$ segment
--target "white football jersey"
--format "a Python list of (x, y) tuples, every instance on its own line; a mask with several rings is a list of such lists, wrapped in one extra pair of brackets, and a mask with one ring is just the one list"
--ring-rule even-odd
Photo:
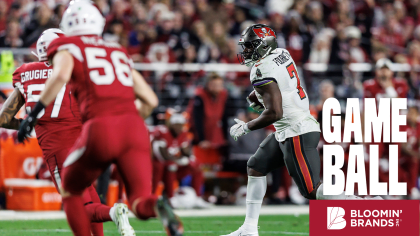
[[(254, 87), (262, 86), (273, 81), (277, 83), (282, 95), (283, 118), (273, 124), (276, 130), (276, 137), (277, 141), (282, 142), (287, 138), (296, 136), (311, 132), (320, 132), (319, 124), (310, 113), (309, 106), (309, 99), (305, 91), (301, 86), (299, 76), (295, 64), (288, 51), (284, 49), (278, 48), (267, 56), (254, 64), (251, 70), (250, 77), (251, 82)], [(264, 105), (262, 97), (257, 91), (256, 95), (259, 101)]]

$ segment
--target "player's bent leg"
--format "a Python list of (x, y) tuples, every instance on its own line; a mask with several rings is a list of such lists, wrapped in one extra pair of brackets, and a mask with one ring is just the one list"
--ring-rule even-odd
[(162, 197), (158, 199), (156, 196), (152, 195), (152, 188), (151, 184), (152, 176), (151, 172), (152, 168), (149, 149), (147, 145), (142, 148), (136, 147), (126, 151), (126, 153), (118, 158), (116, 162), (119, 171), (125, 184), (127, 193), (128, 200), (132, 207), (131, 209), (138, 218), (144, 220), (149, 218), (158, 216), (161, 220), (166, 230), (168, 235), (175, 236), (181, 236), (183, 232), (182, 224), (178, 217), (173, 212), (167, 199)]
[(321, 165), (318, 152), (316, 148), (319, 142), (320, 132), (311, 132), (305, 134), (289, 138), (283, 143), (279, 144), (285, 155), (285, 163), (288, 170), (289, 174), (294, 180), (297, 185), (302, 196), (308, 199), (315, 199), (317, 190), (320, 184), (320, 169)]
[(64, 210), (66, 214), (67, 220), (72, 231), (75, 236), (91, 236), (90, 223), (87, 215), (84, 208), (82, 196), (68, 192), (62, 187), (61, 191), (63, 206)]
[(92, 186), (90, 186), (84, 191), (82, 196), (86, 212), (90, 221), (91, 232), (93, 236), (103, 236), (103, 226), (102, 221), (96, 219), (96, 215), (97, 209), (99, 204), (95, 204), (90, 192), (90, 188), (92, 188)]
[(143, 153), (140, 148), (127, 150), (125, 154), (116, 159), (116, 165), (125, 185), (127, 196), (133, 212), (139, 219), (146, 220), (152, 217), (156, 217), (156, 213), (154, 207), (157, 201), (157, 197), (152, 194), (152, 166), (147, 148)]
[(78, 236), (91, 236), (90, 221), (88, 217), (82, 196), (85, 189), (89, 187), (92, 183), (109, 164), (110, 163), (101, 163), (96, 160), (95, 156), (90, 154), (85, 147), (77, 148), (70, 153), (63, 165), (61, 194), (63, 198), (63, 203), (69, 224), (74, 234)]
[[(285, 153), (285, 160), (286, 166), (290, 174), (296, 183), (302, 196), (308, 199), (329, 200), (337, 199), (338, 200), (351, 200), (362, 199), (364, 198), (352, 195), (345, 196), (344, 192), (339, 195), (323, 195), (323, 186), (320, 180), (320, 169), (321, 165), (318, 152), (316, 148), (319, 142), (320, 132), (311, 132), (298, 136), (288, 138), (284, 144), (280, 144), (280, 146)], [(380, 198), (372, 198), (375, 199), (382, 199)]]
[(126, 236), (134, 236), (135, 232), (133, 228), (130, 224), (128, 218), (128, 209), (126, 205), (122, 203), (116, 203), (112, 208), (105, 205), (101, 204), (100, 199), (94, 187), (91, 185), (85, 190), (84, 195), (85, 208), (91, 221), (91, 230), (93, 236), (99, 236), (103, 235), (103, 227), (102, 223), (93, 223), (96, 222), (100, 222), (113, 221), (116, 225), (120, 234)]
[[(50, 153), (50, 155), (47, 155), (51, 158), (46, 158), (46, 162), (49, 168), (50, 174), (58, 192), (63, 192), (59, 190), (62, 188), (62, 180), (61, 176), (62, 174), (61, 172), (63, 164), (63, 160), (65, 160), (67, 156), (68, 152), (69, 151), (64, 149), (54, 152)], [(93, 236), (104, 236), (102, 223), (91, 223), (90, 225), (90, 229)], [(84, 202), (85, 206), (90, 203), (92, 203), (92, 199), (91, 198), (88, 190), (85, 190), (85, 191), (82, 197)], [(89, 215), (89, 210), (85, 207), (86, 211), (87, 209), (88, 218), (91, 219), (91, 222), (94, 222)], [(88, 195), (88, 199), (86, 199), (85, 195)], [(101, 222), (103, 221), (98, 221)]]
[(125, 204), (121, 203), (116, 203), (113, 207), (109, 207), (101, 203), (98, 195), (95, 188), (91, 185), (84, 191), (83, 196), (84, 203), (88, 216), (91, 221), (91, 231), (93, 236), (99, 236), (103, 235), (103, 223), (94, 223), (99, 222), (113, 221), (116, 225), (119, 233), (124, 236), (135, 236), (135, 232), (133, 228), (130, 224), (128, 218), (128, 208)]
[(95, 188), (91, 185), (84, 191), (83, 195), (84, 203), (85, 207), (90, 219), (91, 219), (91, 222), (103, 222), (112, 221), (112, 220), (110, 215), (111, 207), (105, 205), (100, 202), (100, 199), (97, 193)]
[(246, 202), (246, 215), (244, 223), (239, 229), (225, 236), (258, 236), (258, 223), (259, 215), (264, 196), (265, 196), (267, 186), (266, 175), (273, 170), (284, 165), (283, 159), (283, 155), (274, 134), (270, 134), (260, 145), (256, 152), (249, 160), (247, 164), (248, 180)]

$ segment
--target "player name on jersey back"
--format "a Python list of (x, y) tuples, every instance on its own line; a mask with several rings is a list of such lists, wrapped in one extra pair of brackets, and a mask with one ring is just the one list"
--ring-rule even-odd
[(283, 64), (288, 61), (291, 57), (291, 56), (287, 51), (283, 51), (281, 54), (273, 59), (273, 63), (274, 61), (277, 65), (278, 67), (281, 64)]
[(20, 73), (21, 81), (23, 83), (30, 80), (37, 79), (46, 79), (50, 77), (52, 73), (52, 69), (44, 69), (40, 70), (33, 70), (27, 71)]
[(106, 41), (101, 38), (97, 37), (93, 37), (84, 36), (80, 37), (84, 44), (92, 45), (97, 46), (101, 46), (113, 48), (119, 48), (121, 47), (120, 44), (114, 42), (110, 42)]

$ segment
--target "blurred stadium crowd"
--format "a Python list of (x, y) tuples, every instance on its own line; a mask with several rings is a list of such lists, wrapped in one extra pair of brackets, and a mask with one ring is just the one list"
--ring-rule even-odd
[[(375, 63), (379, 58), (388, 57), (398, 63), (406, 63), (416, 66), (420, 63), (420, 2), (416, 0), (397, 1), (389, 0), (376, 1), (372, 0), (326, 0), (320, 1), (298, 0), (248, 0), (134, 0), (130, 1), (118, 0), (113, 1), (95, 0), (106, 19), (104, 39), (116, 41), (126, 47), (135, 62), (152, 63), (238, 63), (236, 55), (240, 48), (237, 44), (241, 31), (253, 23), (262, 23), (270, 25), (277, 33), (278, 46), (288, 49), (298, 66), (302, 66), (306, 63), (326, 63), (330, 66), (322, 73), (315, 73), (308, 67), (302, 67), (301, 74), (305, 79), (307, 91), (311, 94), (312, 102), (318, 97), (318, 87), (317, 78), (326, 76), (338, 86), (337, 97), (362, 97), (362, 81), (370, 77), (369, 73), (354, 72), (348, 68), (348, 63)], [(0, 47), (34, 47), (36, 41), (43, 30), (57, 26), (65, 8), (66, 0), (47, 0), (43, 1), (23, 0), (0, 0)], [(201, 71), (190, 72), (184, 71), (160, 71), (144, 73), (150, 83), (154, 83), (157, 90), (162, 91), (162, 96), (167, 99), (164, 104), (186, 105), (187, 99), (193, 95), (194, 86), (201, 83), (206, 74)], [(247, 73), (227, 71), (222, 74), (230, 88), (231, 96), (236, 98), (242, 96), (249, 84)], [(409, 97), (419, 97), (417, 73), (407, 73), (405, 76), (410, 87)], [(244, 102), (239, 102), (235, 107), (244, 106)]]
[[(241, 32), (253, 23), (267, 24), (276, 31), (278, 46), (287, 49), (295, 60), (300, 76), (304, 81), (312, 106), (312, 113), (318, 119), (324, 101), (331, 96), (343, 100), (349, 97), (377, 97), (382, 93), (387, 94), (387, 87), (392, 87), (399, 97), (408, 97), (410, 106), (416, 107), (420, 96), (420, 0), (257, 0), (94, 0), (106, 19), (106, 25), (103, 36), (107, 40), (116, 41), (125, 47), (136, 63), (219, 63), (238, 64), (237, 54), (241, 49), (237, 44)], [(228, 65), (224, 72), (208, 73), (202, 70), (158, 70), (146, 69), (141, 72), (158, 94), (161, 104), (149, 125), (163, 124), (170, 128), (171, 124), (167, 109), (172, 108), (180, 112), (187, 111), (186, 121), (193, 135), (191, 141), (197, 158), (207, 173), (206, 177), (228, 178), (237, 177), (246, 171), (246, 161), (271, 129), (253, 132), (234, 143), (227, 134), (231, 117), (239, 116), (244, 120), (254, 119), (259, 114), (247, 109), (245, 98), (252, 89), (246, 70), (230, 70)], [(42, 32), (48, 28), (57, 27), (68, 0), (0, 0), (0, 48), (34, 48), (36, 41)], [(402, 148), (401, 168), (402, 178), (411, 179), (411, 187), (416, 186), (419, 172), (419, 144), (420, 128), (417, 109), (412, 109), (409, 117), (414, 141)], [(286, 170), (272, 173), (270, 202), (276, 203), (288, 198), (295, 191)], [(219, 191), (221, 183), (207, 183), (206, 188), (213, 187), (213, 193)], [(17, 64), (35, 59), (30, 54), (17, 60)], [(233, 202), (225, 193), (223, 203)], [(393, 63), (387, 61), (377, 62), (380, 58), (389, 58)], [(356, 66), (351, 63), (370, 63)], [(180, 119), (174, 119), (175, 124), (179, 124)], [(398, 71), (393, 75), (391, 71)]]

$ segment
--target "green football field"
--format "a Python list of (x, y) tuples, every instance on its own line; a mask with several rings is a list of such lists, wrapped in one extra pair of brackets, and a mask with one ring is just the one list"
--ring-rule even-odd
[[(39, 236), (43, 235), (54, 236), (68, 236), (72, 235), (66, 220), (20, 220), (18, 221), (0, 221), (0, 236)], [(223, 234), (229, 233), (237, 229), (243, 222), (244, 216), (220, 216), (216, 217), (182, 217), (185, 230), (185, 235), (210, 235), (217, 236)], [(259, 235), (263, 236), (274, 235), (309, 235), (309, 215), (303, 215), (295, 216), (291, 215), (266, 215), (260, 217), (259, 226)], [(144, 222), (131, 218), (130, 221), (138, 236), (153, 236), (166, 235), (163, 231), (160, 222), (154, 219)], [(115, 236), (119, 235), (114, 224), (111, 222), (104, 223), (104, 231), (105, 235)]]

